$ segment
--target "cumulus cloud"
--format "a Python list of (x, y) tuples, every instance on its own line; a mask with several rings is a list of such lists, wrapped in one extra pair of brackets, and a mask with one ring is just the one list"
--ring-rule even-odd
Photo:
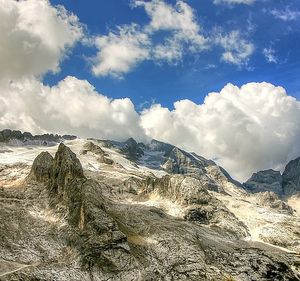
[(186, 54), (198, 54), (203, 51), (211, 51), (216, 47), (220, 47), (224, 50), (221, 56), (221, 60), (227, 63), (235, 65), (239, 67), (247, 66), (248, 61), (254, 51), (254, 44), (250, 42), (237, 30), (222, 32), (220, 30), (205, 31), (209, 35), (204, 36), (204, 32), (198, 22), (195, 10), (184, 1), (177, 0), (174, 5), (169, 4), (162, 0), (154, 0), (150, 1), (138, 0), (132, 0), (130, 5), (134, 8), (143, 7), (150, 19), (149, 23), (143, 26), (135, 24), (120, 26), (117, 32), (110, 32), (105, 36), (97, 36), (94, 40), (94, 44), (98, 50), (97, 56), (93, 58), (93, 73), (97, 76), (107, 76), (109, 75), (120, 78), (144, 60), (151, 60), (159, 64), (165, 63), (172, 64), (176, 64), (182, 60)]
[(93, 60), (93, 73), (98, 76), (102, 76), (111, 75), (117, 77), (121, 77), (125, 73), (129, 72), (135, 65), (144, 60), (149, 58), (149, 48), (150, 42), (147, 34), (139, 30), (138, 26), (134, 24), (127, 26), (119, 27), (117, 33), (110, 32), (107, 36), (97, 36), (95, 39), (95, 45), (99, 50), (96, 57)]
[(154, 0), (150, 2), (136, 0), (132, 2), (135, 7), (143, 6), (150, 19), (150, 23), (146, 28), (147, 32), (152, 33), (160, 31), (168, 31), (171, 33), (163, 42), (154, 47), (153, 58), (160, 61), (165, 60), (170, 63), (176, 62), (181, 59), (185, 50), (189, 50), (191, 52), (198, 52), (206, 48), (207, 39), (201, 34), (201, 29), (196, 19), (194, 10), (186, 3), (182, 1), (177, 1), (174, 7), (160, 0)]
[(48, 0), (29, 0), (25, 1), (5, 0), (0, 0), (0, 78), (17, 79), (24, 76), (33, 75), (41, 75), (49, 71), (55, 72), (59, 70), (59, 63), (66, 54), (68, 49), (74, 45), (81, 37), (83, 32), (80, 24), (76, 16), (67, 12), (62, 6), (52, 7)]
[(234, 176), (241, 180), (245, 180), (254, 171), (270, 168), (280, 169), (291, 159), (300, 155), (299, 139), (300, 135), (300, 103), (295, 98), (288, 96), (284, 89), (267, 83), (250, 83), (239, 88), (231, 84), (226, 85), (219, 93), (210, 93), (206, 98), (203, 104), (196, 104), (189, 100), (183, 100), (176, 102), (172, 111), (159, 105), (154, 105), (150, 108), (143, 111), (141, 118), (143, 127), (147, 135), (177, 145), (190, 151), (194, 151), (199, 154), (211, 159), (218, 159), (217, 162), (225, 167)]
[(200, 27), (197, 22), (193, 9), (186, 3), (182, 1), (177, 1), (174, 7), (160, 0), (146, 1), (137, 0), (133, 1), (134, 8), (140, 6), (144, 7), (146, 12), (151, 19), (150, 23), (146, 28), (151, 32), (163, 30), (169, 30), (178, 32), (180, 36), (184, 39), (194, 41), (199, 41), (199, 44), (203, 44), (203, 37), (199, 35)]
[[(142, 27), (136, 24), (126, 25), (118, 27), (117, 32), (110, 32), (105, 36), (97, 36), (94, 40), (94, 44), (98, 50), (97, 56), (93, 58), (93, 73), (97, 76), (105, 76), (109, 75), (120, 78), (126, 73), (130, 71), (139, 63), (145, 60), (151, 60), (158, 63), (165, 62), (171, 64), (176, 63), (181, 60), (185, 52), (199, 52), (206, 48), (207, 39), (201, 33), (201, 29), (197, 22), (194, 11), (188, 4), (182, 1), (177, 1), (175, 6), (170, 5), (161, 0), (146, 1), (136, 0), (131, 2), (132, 7), (143, 7), (150, 18), (150, 22)], [(154, 44), (153, 39), (155, 34), (164, 30), (167, 33), (160, 42)]]
[(240, 180), (245, 180), (255, 171), (269, 168), (280, 169), (290, 160), (300, 155), (300, 147), (299, 143), (300, 133), (300, 102), (288, 95), (284, 89), (268, 83), (250, 83), (239, 88), (231, 84), (226, 85), (221, 91), (208, 94), (203, 104), (197, 104), (189, 100), (182, 100), (175, 102), (173, 111), (158, 104), (153, 105), (139, 113), (135, 109), (133, 104), (129, 98), (112, 100), (97, 92), (91, 84), (84, 80), (79, 80), (74, 77), (67, 77), (53, 87), (46, 86), (34, 78), (25, 78), (18, 81), (0, 85), (0, 129), (10, 128), (37, 133), (43, 132), (68, 133), (84, 137), (92, 137), (124, 140), (131, 136), (140, 141), (144, 141), (153, 138), (174, 144), (189, 151), (193, 151), (210, 159), (214, 159), (235, 177)]
[(84, 80), (79, 80), (74, 77), (67, 77), (53, 87), (46, 86), (34, 78), (26, 78), (19, 81), (1, 85), (0, 98), (0, 128), (7, 128), (18, 129), (35, 133), (45, 132), (70, 133), (85, 137), (98, 137), (114, 139), (124, 139), (133, 136), (140, 140), (144, 138), (144, 133), (140, 126), (139, 116), (129, 98), (111, 100), (97, 92), (91, 84)]
[(253, 53), (255, 48), (253, 44), (242, 37), (238, 30), (234, 30), (227, 34), (216, 34), (214, 40), (216, 44), (221, 46), (224, 50), (221, 59), (225, 62), (233, 64), (240, 66), (247, 65), (250, 57)]
[(268, 62), (271, 63), (276, 63), (274, 64), (278, 63), (278, 57), (277, 59), (275, 51), (274, 49), (270, 47), (271, 48), (264, 48), (263, 50), (263, 54)]
[(248, 4), (248, 5), (252, 4), (257, 0), (214, 0), (214, 4), (227, 4), (231, 5), (236, 4)]

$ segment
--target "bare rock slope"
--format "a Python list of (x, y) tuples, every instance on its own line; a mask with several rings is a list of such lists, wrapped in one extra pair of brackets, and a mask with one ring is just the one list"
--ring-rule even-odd
[[(77, 140), (68, 142), (72, 149), (63, 144), (59, 145), (56, 152), (43, 152), (36, 157), (31, 167), (17, 163), (0, 167), (0, 217), (2, 222), (0, 226), (0, 280), (7, 280), (138, 280), (294, 280), (300, 280), (298, 273), (300, 261), (297, 254), (275, 246), (251, 239), (251, 225), (237, 210), (232, 202), (251, 202), (250, 195), (221, 168), (214, 163), (199, 156), (187, 153), (172, 146), (154, 141), (149, 145), (141, 145), (130, 139), (126, 144), (104, 141), (92, 141), (92, 145), (84, 141)], [(20, 175), (29, 174), (25, 179), (18, 181), (11, 175), (16, 175), (17, 170)], [(269, 196), (263, 203), (280, 200)], [(103, 156), (112, 161), (103, 161)], [(8, 186), (8, 179), (13, 179)], [(283, 216), (291, 217), (290, 213)]]

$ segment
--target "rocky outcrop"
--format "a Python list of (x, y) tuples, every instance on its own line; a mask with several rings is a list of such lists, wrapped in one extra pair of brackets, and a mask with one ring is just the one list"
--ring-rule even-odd
[(223, 204), (221, 201), (217, 200), (214, 196), (210, 195), (206, 187), (202, 185), (200, 180), (192, 177), (180, 175), (173, 175), (171, 176), (167, 175), (160, 178), (148, 178), (145, 183), (140, 195), (141, 197), (153, 194), (157, 195), (162, 198), (166, 198), (182, 206), (183, 210), (183, 216), (187, 221), (191, 221), (209, 225), (218, 231), (220, 230), (224, 235), (227, 235), (232, 238), (241, 238), (245, 237), (249, 234), (245, 225), (238, 220)]
[(121, 151), (123, 153), (131, 160), (135, 160), (142, 156), (144, 153), (141, 147), (144, 144), (139, 144), (132, 138), (130, 138), (122, 144)]
[(238, 191), (242, 192), (242, 185), (238, 182), (232, 179), (225, 169), (224, 169), (211, 160), (208, 160), (194, 153), (190, 154), (176, 147), (174, 147), (169, 153), (165, 155), (166, 159), (167, 159), (162, 166), (165, 171), (171, 174), (183, 174), (197, 179), (201, 181), (201, 185), (206, 187), (209, 190), (219, 192), (225, 192), (224, 187), (228, 183), (233, 188)]
[(174, 147), (168, 155), (167, 160), (163, 165), (164, 170), (172, 174), (179, 174), (196, 175), (200, 175), (204, 173), (203, 170), (206, 165), (207, 167), (207, 164), (202, 162), (203, 161), (198, 161), (193, 157), (187, 153), (183, 151), (176, 147)]
[[(111, 274), (116, 275), (120, 272), (132, 271), (135, 270), (136, 264), (134, 257), (130, 254), (126, 236), (120, 231), (117, 224), (112, 217), (107, 214), (105, 204), (105, 200), (101, 194), (101, 186), (96, 182), (85, 178), (80, 161), (76, 156), (68, 147), (61, 143), (58, 148), (55, 158), (51, 162), (48, 153), (41, 153), (37, 158), (31, 172), (32, 175), (39, 175), (35, 178), (43, 183), (46, 177), (41, 175), (50, 175), (50, 179), (46, 182), (50, 201), (50, 206), (63, 216), (67, 215), (67, 222), (74, 228), (68, 239), (70, 244), (80, 252), (83, 268), (87, 269), (92, 272), (101, 270), (107, 279)], [(38, 165), (42, 163), (42, 167)]]
[(108, 154), (107, 154), (102, 150), (100, 146), (93, 143), (93, 142), (90, 141), (86, 143), (83, 146), (82, 151), (81, 149), (81, 154), (85, 155), (86, 154), (89, 152), (93, 153), (96, 155), (99, 162), (104, 163), (110, 165), (111, 165), (114, 163), (113, 160), (108, 157)]
[(274, 192), (280, 196), (283, 194), (282, 181), (282, 177), (280, 172), (270, 169), (268, 170), (260, 171), (256, 173), (253, 174), (250, 179), (249, 179), (243, 184), (245, 188), (249, 191), (253, 193), (270, 191)]
[(282, 175), (282, 181), (284, 194), (289, 196), (300, 192), (300, 157), (294, 160), (290, 161), (285, 168), (285, 169)]
[[(234, 195), (213, 192), (208, 190), (203, 179), (186, 174), (156, 174), (140, 169), (102, 165), (99, 171), (84, 171), (78, 157), (85, 161), (94, 161), (103, 152), (90, 144), (86, 155), (75, 155), (65, 144), (60, 144), (54, 158), (47, 153), (40, 154), (35, 161), (29, 176), (23, 185), (0, 189), (0, 279), (8, 281), (25, 280), (50, 281), (54, 280), (95, 281), (105, 280), (116, 281), (154, 281), (178, 280), (182, 281), (217, 280), (300, 280), (296, 273), (299, 262), (297, 256), (266, 244), (241, 239), (248, 235), (247, 229), (229, 210), (216, 196), (223, 197), (230, 201)], [(239, 190), (218, 165), (207, 165), (203, 171), (211, 182), (225, 189)], [(182, 215), (178, 216), (168, 212), (162, 205), (151, 205), (155, 200), (182, 211)], [(15, 167), (3, 167), (4, 171), (0, 171), (0, 186), (7, 173), (15, 174)], [(292, 226), (293, 236), (282, 227), (282, 235), (288, 240), (297, 235), (298, 227)], [(75, 151), (80, 151), (83, 142), (79, 141)], [(161, 153), (152, 152), (152, 155), (161, 157)], [(291, 216), (279, 213), (290, 221)], [(251, 200), (246, 196), (240, 196), (244, 200)], [(281, 241), (275, 241), (279, 246)]]
[(52, 173), (51, 169), (53, 164), (53, 159), (52, 155), (48, 152), (41, 152), (36, 158), (33, 163), (30, 174), (29, 173), (28, 179), (32, 179), (37, 181), (46, 182), (50, 180)]
[(257, 203), (261, 206), (266, 206), (275, 209), (288, 212), (289, 214), (293, 214), (293, 209), (285, 202), (279, 199), (278, 195), (276, 193), (269, 191), (265, 191), (267, 192), (263, 192), (257, 193), (257, 195), (256, 200), (257, 198)]

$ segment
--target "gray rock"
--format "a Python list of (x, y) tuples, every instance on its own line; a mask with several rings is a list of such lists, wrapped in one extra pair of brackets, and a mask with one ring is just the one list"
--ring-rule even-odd
[(84, 155), (85, 154), (86, 154), (89, 152), (93, 153), (99, 157), (97, 158), (99, 162), (104, 163), (110, 165), (111, 165), (114, 163), (112, 159), (110, 159), (106, 153), (102, 150), (100, 146), (93, 143), (93, 142), (90, 141), (84, 144), (82, 149), (80, 153)]
[(285, 168), (285, 169), (282, 176), (283, 182), (283, 188), (284, 194), (289, 196), (290, 195), (300, 192), (300, 157), (294, 160), (290, 161)]
[(279, 171), (275, 171), (271, 169), (267, 170), (261, 171), (253, 174), (250, 179), (249, 179), (243, 184), (245, 188), (249, 191), (254, 193), (261, 192), (270, 191), (274, 192), (280, 196), (283, 194), (282, 181), (282, 177)]
[(51, 178), (51, 171), (53, 163), (53, 158), (49, 152), (41, 152), (35, 159), (32, 166), (31, 171), (28, 177), (28, 179), (32, 179), (37, 181), (46, 182)]
[[(1, 280), (41, 280), (46, 281), (59, 280), (92, 281), (109, 280), (113, 281), (176, 280), (188, 281), (211, 280), (300, 280), (295, 270), (298, 260), (296, 256), (264, 244), (244, 241), (239, 238), (245, 236), (246, 229), (222, 203), (209, 192), (200, 179), (185, 175), (167, 175), (160, 179), (153, 176), (146, 177), (136, 180), (129, 171), (128, 182), (143, 185), (139, 188), (133, 187), (138, 194), (129, 196), (136, 196), (137, 202), (121, 200), (112, 193), (102, 192), (110, 187), (110, 182), (106, 179), (105, 184), (90, 178), (84, 173), (79, 160), (69, 148), (61, 143), (53, 161), (46, 152), (40, 155), (33, 166), (30, 174), (34, 175), (18, 187), (0, 188), (0, 271)], [(141, 204), (138, 200), (156, 193), (161, 197), (177, 203), (186, 211), (185, 219), (171, 216), (161, 209)], [(218, 184), (224, 181), (230, 183), (221, 170), (215, 169), (213, 175)]]
[(250, 234), (244, 224), (239, 221), (226, 207), (222, 202), (218, 200), (207, 191), (206, 187), (202, 185), (200, 180), (192, 177), (181, 175), (174, 175), (170, 176), (168, 175), (161, 178), (148, 178), (145, 182), (144, 187), (140, 192), (140, 198), (154, 194), (156, 194), (163, 198), (166, 198), (182, 206), (184, 210), (184, 218), (188, 221), (192, 221), (210, 225), (218, 231), (222, 231), (223, 235), (236, 239), (245, 237)]
[(267, 192), (261, 192), (257, 194), (257, 201), (260, 206), (267, 206), (271, 208), (288, 212), (289, 214), (293, 214), (293, 209), (285, 202), (279, 199), (278, 195), (276, 193), (269, 191), (265, 191)]

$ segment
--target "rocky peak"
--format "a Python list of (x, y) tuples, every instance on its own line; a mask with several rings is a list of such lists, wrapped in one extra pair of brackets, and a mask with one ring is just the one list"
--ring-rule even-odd
[(104, 155), (105, 153), (101, 148), (101, 147), (95, 144), (91, 141), (88, 142), (83, 145), (83, 150), (82, 148), (81, 154), (86, 154), (87, 152), (91, 152), (100, 156)]
[(284, 171), (282, 175), (282, 179), (283, 189), (285, 195), (291, 195), (300, 192), (300, 157), (299, 157), (294, 160), (290, 161), (286, 166)]
[(50, 190), (61, 195), (63, 194), (65, 188), (70, 181), (80, 178), (82, 179), (86, 177), (84, 177), (83, 170), (80, 162), (75, 153), (72, 152), (69, 147), (68, 147), (62, 143), (59, 146), (54, 158), (52, 168), (51, 186)]
[(129, 159), (134, 160), (138, 159), (140, 157), (144, 154), (143, 150), (141, 147), (142, 144), (138, 144), (133, 138), (129, 138), (128, 140), (124, 142), (122, 147), (121, 149), (122, 153), (124, 153)]
[(157, 151), (162, 151), (165, 153), (165, 157), (166, 156), (171, 152), (174, 147), (173, 145), (169, 144), (153, 139), (152, 139), (149, 146), (152, 150)]
[(87, 154), (89, 152), (93, 153), (98, 156), (98, 160), (99, 162), (111, 165), (113, 164), (113, 160), (111, 160), (108, 156), (108, 154), (104, 152), (102, 148), (98, 145), (95, 144), (91, 141), (88, 142), (84, 144), (82, 149), (80, 153), (83, 155)]
[(261, 171), (258, 172), (253, 174), (250, 179), (249, 179), (243, 184), (246, 189), (253, 193), (270, 191), (274, 192), (279, 195), (283, 195), (282, 182), (282, 177), (279, 171), (271, 170), (273, 169), (270, 169)]
[(176, 147), (174, 147), (167, 156), (167, 160), (163, 165), (164, 171), (165, 169), (168, 173), (175, 174), (202, 174), (204, 166), (201, 162), (196, 160), (193, 156)]
[(90, 269), (97, 268), (108, 273), (122, 271), (124, 267), (128, 267), (128, 271), (134, 270), (136, 265), (134, 259), (129, 252), (129, 248), (126, 236), (120, 231), (116, 222), (107, 212), (107, 204), (109, 204), (102, 195), (100, 184), (95, 181), (85, 177), (79, 160), (69, 147), (61, 143), (59, 146), (54, 158), (46, 152), (41, 153), (35, 160), (35, 164), (32, 169), (32, 173), (36, 179), (43, 182), (45, 177), (50, 179), (46, 184), (48, 191), (50, 206), (64, 216), (72, 228), (70, 236), (68, 237), (70, 245), (74, 246), (80, 252), (82, 264)]

